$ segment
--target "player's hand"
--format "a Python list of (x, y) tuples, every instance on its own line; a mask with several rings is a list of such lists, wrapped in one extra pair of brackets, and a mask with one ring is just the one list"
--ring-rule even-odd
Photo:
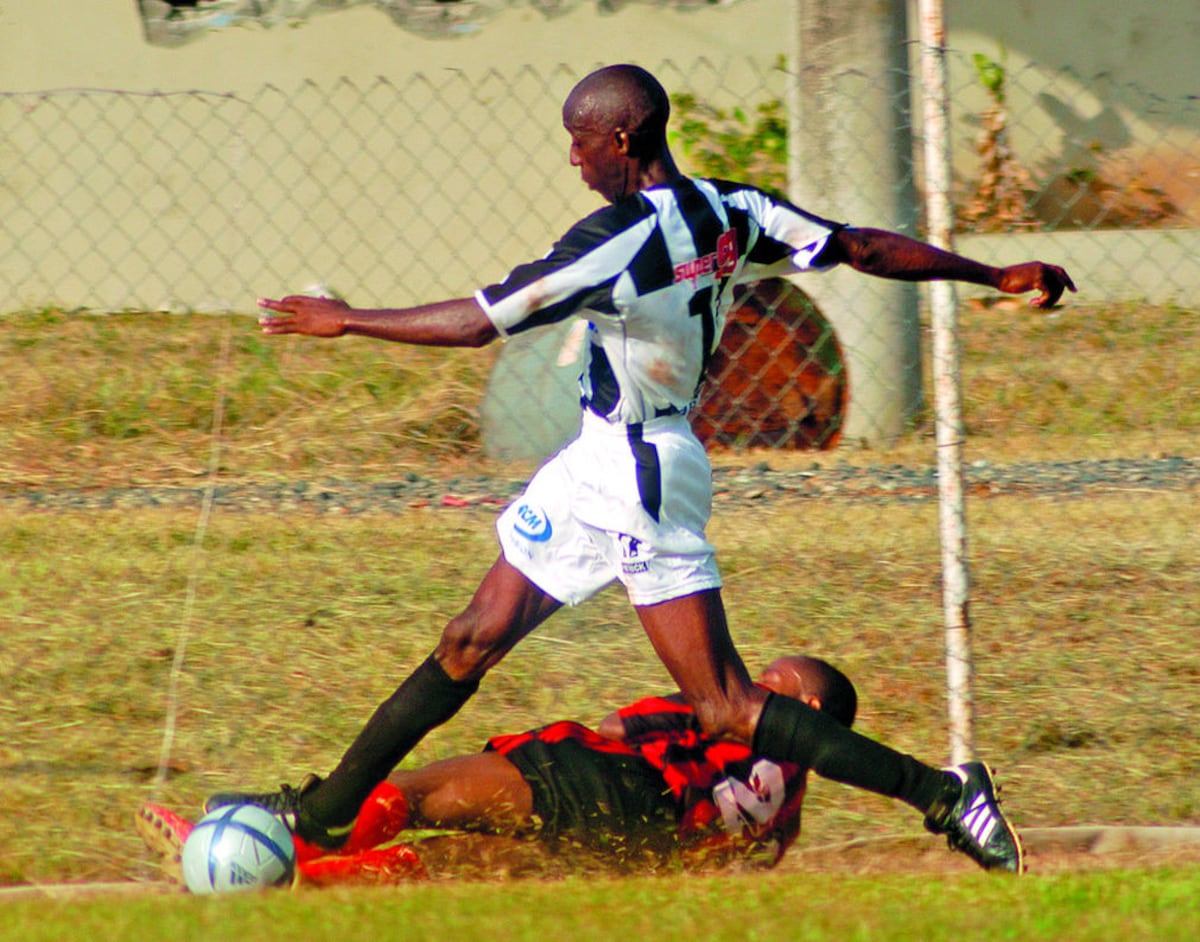
[(258, 300), (258, 305), (263, 311), (259, 318), (259, 324), (264, 334), (299, 334), (317, 337), (338, 337), (346, 332), (346, 314), (350, 309), (347, 303), (339, 299), (293, 295), (278, 300), (263, 298)]
[(1024, 293), (1030, 291), (1040, 291), (1039, 295), (1030, 301), (1031, 306), (1046, 309), (1055, 307), (1065, 290), (1076, 291), (1076, 287), (1068, 274), (1062, 267), (1041, 262), (1029, 262), (1003, 268), (998, 289), (1008, 293)]

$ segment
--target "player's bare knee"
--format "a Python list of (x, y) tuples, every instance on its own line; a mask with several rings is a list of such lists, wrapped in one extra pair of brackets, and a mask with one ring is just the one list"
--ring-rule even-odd
[(446, 626), (434, 653), (435, 658), (450, 677), (456, 680), (471, 680), (480, 678), (503, 657), (506, 649), (503, 642), (505, 636), (502, 631), (489, 630), (488, 626), (469, 609), (451, 620)]
[(457, 680), (463, 680), (478, 676), (483, 672), (481, 668), (486, 654), (486, 646), (479, 643), (477, 624), (471, 619), (459, 616), (450, 621), (445, 627), (440, 640), (434, 651), (434, 657), (450, 677)]
[(752, 740), (754, 725), (757, 712), (749, 701), (737, 702), (724, 699), (720, 700), (696, 702), (692, 704), (694, 712), (704, 734), (714, 738), (734, 741), (749, 745)]

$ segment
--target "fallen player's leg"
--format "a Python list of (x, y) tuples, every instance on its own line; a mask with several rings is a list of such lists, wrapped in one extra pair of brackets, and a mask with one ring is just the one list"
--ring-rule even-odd
[(183, 846), (194, 827), (193, 823), (167, 808), (148, 803), (140, 809), (135, 819), (137, 830), (148, 848), (160, 856), (163, 869), (167, 876), (176, 882), (183, 883), (181, 856)]
[(404, 793), (392, 783), (385, 781), (373, 790), (361, 808), (352, 830), (344, 844), (335, 851), (328, 851), (293, 834), (293, 841), (296, 849), (298, 863), (331, 855), (353, 855), (387, 844), (410, 825), (409, 803)]
[(311, 859), (297, 864), (302, 884), (319, 886), (342, 885), (386, 885), (429, 878), (424, 864), (414, 848), (404, 844), (394, 844), (389, 846), (365, 850), (353, 854), (339, 853)]
[[(355, 884), (388, 884), (428, 878), (425, 867), (415, 849), (403, 844), (384, 846), (406, 828), (408, 821), (408, 804), (399, 790), (385, 781), (374, 791), (366, 803), (351, 835), (338, 853), (328, 854), (294, 836), (299, 883), (319, 886)], [(135, 818), (136, 827), (147, 847), (160, 856), (164, 872), (174, 881), (183, 883), (181, 858), (183, 847), (194, 826), (192, 822), (172, 810), (149, 802), (141, 808)]]

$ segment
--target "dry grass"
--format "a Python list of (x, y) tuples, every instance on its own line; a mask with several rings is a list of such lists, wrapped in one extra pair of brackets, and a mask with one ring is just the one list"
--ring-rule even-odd
[(399, 348), (352, 338), (335, 343), (263, 339), (249, 318), (143, 314), (101, 315), (47, 313), (9, 316), (0, 348), (10, 372), (0, 398), (0, 474), (11, 483), (89, 485), (186, 479), (207, 473), (214, 420), (220, 418), (222, 472), (226, 475), (394, 474), (406, 467), (426, 467), (478, 451), (477, 403), (495, 352), (435, 351)]
[[(46, 312), (6, 316), (0, 346), (7, 381), (0, 387), (0, 481), (15, 484), (91, 485), (192, 479), (207, 473), (215, 415), (221, 417), (221, 474), (227, 478), (275, 476), (394, 476), (406, 470), (513, 472), (480, 456), (478, 408), (496, 350), (452, 351), (402, 348), (353, 337), (334, 342), (261, 337), (250, 318), (135, 314), (103, 315)], [(1200, 318), (1193, 310), (1126, 305), (1064, 308), (1047, 314), (1003, 304), (963, 314), (964, 410), (972, 457), (999, 461), (1194, 452), (1200, 428)], [(832, 453), (771, 453), (773, 463), (931, 463), (931, 424), (923, 416), (910, 435), (883, 448), (859, 449), (849, 445)], [(717, 457), (717, 461), (745, 461), (737, 454)]]
[(1065, 309), (1041, 316), (1006, 308), (968, 315), (964, 337), (965, 415), (973, 447), (986, 452), (993, 438), (1039, 436), (1059, 451), (1069, 449), (1077, 458), (1080, 443), (1098, 440), (1111, 449), (1127, 437), (1156, 433), (1176, 442), (1175, 434), (1190, 436), (1193, 446), (1200, 421), (1200, 319), (1195, 312), (1179, 308), (1149, 309), (1131, 304), (1079, 310)]
[[(0, 515), (0, 540), (14, 570), (0, 584), (0, 615), (7, 627), (0, 669), (5, 681), (0, 759), (7, 772), (0, 813), (15, 836), (0, 847), (0, 880), (146, 877), (148, 864), (129, 825), (132, 812), (147, 797), (162, 738), (172, 657), (185, 626), (189, 631), (171, 779), (160, 797), (193, 808), (208, 791), (237, 783), (263, 784), (329, 767), (378, 700), (429, 650), (444, 619), (459, 608), (494, 552), (487, 512), (425, 510), (394, 517), (316, 518), (231, 514), (215, 518), (200, 554), (192, 549), (191, 515), (160, 511)], [(1200, 708), (1198, 537), (1182, 517), (1178, 494), (1137, 501), (1115, 496), (1029, 513), (1028, 501), (1007, 497), (982, 504), (974, 522), (977, 738), (982, 750), (1003, 771), (1014, 816), (1021, 825), (1200, 823), (1195, 788), (1200, 752), (1189, 726)], [(723, 549), (728, 599), (739, 642), (755, 667), (782, 651), (817, 651), (843, 666), (861, 686), (863, 731), (936, 762), (946, 748), (932, 507), (889, 507), (882, 527), (878, 507), (831, 502), (719, 516), (713, 536)], [(429, 737), (412, 761), (476, 749), (486, 736), (565, 715), (595, 720), (614, 705), (668, 683), (619, 592), (609, 591), (588, 605), (563, 613), (511, 655), (458, 720)], [(871, 796), (817, 781), (810, 799), (805, 841), (817, 845), (854, 837), (913, 832), (919, 825), (909, 812)], [(190, 577), (198, 599), (189, 625), (181, 624)], [(89, 841), (57, 839), (82, 832)]]
[[(274, 783), (329, 766), (380, 698), (423, 656), (495, 554), (490, 513), (477, 509), (318, 517), (284, 511), (218, 512), (196, 546), (197, 514), (172, 509), (27, 511), (0, 506), (0, 763), (6, 783), (0, 794), (0, 881), (147, 878), (155, 874), (130, 825), (134, 808), (151, 795), (188, 808), (216, 786)], [(1002, 772), (1013, 817), (1023, 825), (1200, 823), (1196, 791), (1200, 754), (1192, 725), (1200, 710), (1200, 580), (1195, 491), (1127, 491), (1062, 498), (1000, 497), (970, 503), (978, 744)], [(8, 380), (0, 391), (0, 471), (4, 489), (206, 479), (215, 391), (225, 392), (220, 478), (396, 476), (405, 470), (479, 473), (474, 410), (490, 355), (402, 350), (368, 343), (262, 342), (244, 320), (123, 315), (108, 318), (47, 313), (10, 317), (0, 343)], [(945, 750), (936, 510), (932, 504), (864, 504), (832, 496), (825, 502), (719, 507), (714, 522), (737, 639), (754, 668), (783, 650), (820, 652), (846, 668), (861, 688), (863, 731), (936, 762)], [(994, 310), (967, 317), (969, 455), (996, 461), (1195, 453), (1200, 366), (1195, 314), (1175, 309), (1119, 308), (1026, 315)], [(460, 718), (423, 742), (413, 762), (476, 748), (485, 737), (563, 715), (595, 720), (614, 705), (668, 683), (619, 592), (609, 590), (587, 605), (563, 613), (512, 653)], [(920, 831), (913, 814), (882, 800), (818, 781), (812, 787), (803, 847), (852, 837)], [(930, 463), (928, 435), (920, 429), (889, 451), (770, 456), (771, 463)], [(173, 657), (186, 642), (170, 781), (160, 790), (151, 785), (165, 728)]]

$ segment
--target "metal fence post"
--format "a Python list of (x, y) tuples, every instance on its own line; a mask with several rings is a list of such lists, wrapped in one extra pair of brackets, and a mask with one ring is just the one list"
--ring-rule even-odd
[[(951, 763), (965, 762), (974, 754), (973, 737), (967, 537), (964, 500), (962, 456), (964, 432), (962, 415), (956, 292), (952, 281), (931, 282), (930, 297), (933, 333), (933, 368), (945, 639)], [(927, 214), (930, 241), (942, 248), (953, 250), (953, 214), (944, 12), (941, 0), (919, 0), (922, 92)]]

